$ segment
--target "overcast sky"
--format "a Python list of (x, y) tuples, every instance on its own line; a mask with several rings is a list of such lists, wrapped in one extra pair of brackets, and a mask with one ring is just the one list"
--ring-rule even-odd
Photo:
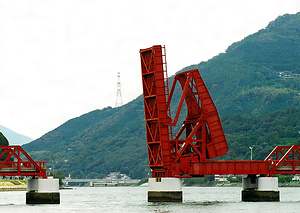
[(91, 111), (109, 106), (114, 107), (116, 101), (117, 85), (117, 72), (120, 72), (123, 103), (127, 103), (139, 96), (142, 92), (139, 55), (139, 49), (146, 48), (156, 44), (166, 45), (168, 69), (169, 76), (186, 66), (199, 63), (205, 61), (222, 52), (231, 44), (266, 27), (269, 22), (286, 13), (293, 14), (300, 11), (300, 0), (204, 0), (146, 0), (22, 0), (0, 0), (0, 104), (0, 124), (14, 131), (35, 139), (57, 127), (70, 119)]

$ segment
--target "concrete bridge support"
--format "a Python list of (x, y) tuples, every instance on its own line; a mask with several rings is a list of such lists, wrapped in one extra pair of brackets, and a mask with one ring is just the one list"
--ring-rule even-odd
[(258, 177), (255, 175), (248, 175), (248, 177), (244, 178), (243, 179), (242, 201), (259, 202), (261, 202), (280, 201), (280, 194), (278, 188), (278, 178), (276, 177)]
[(59, 180), (60, 179), (53, 179), (53, 177), (49, 177), (46, 179), (29, 179), (27, 183), (26, 204), (60, 204)]
[(148, 183), (149, 183), (148, 196), (148, 202), (182, 202), (182, 185), (181, 178), (149, 178)]

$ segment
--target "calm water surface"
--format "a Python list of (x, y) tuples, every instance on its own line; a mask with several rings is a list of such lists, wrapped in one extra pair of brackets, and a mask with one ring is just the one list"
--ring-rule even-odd
[(57, 205), (26, 205), (26, 192), (0, 192), (0, 212), (10, 213), (11, 212), (18, 213), (41, 212), (39, 213), (82, 212), (146, 212), (164, 213), (187, 212), (220, 212), (222, 213), (233, 212), (300, 212), (300, 188), (280, 188), (281, 202), (264, 202), (256, 203), (240, 201), (241, 192), (241, 188), (237, 187), (183, 187), (184, 199), (184, 203), (147, 203), (147, 187), (82, 187), (71, 190), (61, 190), (61, 204)]

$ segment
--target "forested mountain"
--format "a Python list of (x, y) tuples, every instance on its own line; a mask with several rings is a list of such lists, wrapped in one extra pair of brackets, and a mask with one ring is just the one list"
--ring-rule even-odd
[[(300, 13), (293, 15), (284, 15), (271, 22), (266, 28), (233, 44), (223, 53), (206, 62), (187, 67), (181, 71), (198, 68), (219, 111), (229, 146), (229, 153), (219, 159), (250, 159), (249, 146), (254, 146), (254, 159), (263, 159), (275, 145), (299, 143), (300, 119), (300, 36)], [(100, 110), (96, 110), (76, 118), (70, 120), (37, 140), (23, 146), (35, 160), (48, 160), (50, 168), (55, 161), (55, 168), (74, 178), (84, 177), (97, 178), (105, 176), (111, 171), (119, 171), (127, 174), (134, 178), (145, 177), (148, 173), (147, 154), (142, 96), (121, 107), (115, 108), (110, 107)], [(181, 94), (178, 88), (173, 98), (178, 100)], [(171, 112), (176, 112), (176, 105), (172, 106)], [(172, 82), (173, 75), (168, 82)]]
[(226, 131), (226, 136), (229, 147), (228, 153), (220, 158), (230, 160), (234, 159), (239, 160), (250, 160), (250, 153), (249, 146), (253, 148), (253, 160), (263, 160), (271, 151), (276, 145), (300, 145), (300, 107), (292, 107), (286, 110), (282, 110), (268, 113), (255, 117), (246, 115), (240, 115), (238, 114), (222, 117), (222, 122), (225, 133)]
[(22, 145), (29, 142), (33, 141), (33, 139), (28, 137), (15, 132), (5, 127), (0, 125), (0, 132), (2, 132), (4, 136), (8, 139), (10, 145)]
[(261, 113), (278, 110), (285, 109), (289, 106), (300, 106), (300, 40), (300, 13), (293, 15), (284, 15), (271, 22), (267, 27), (254, 34), (249, 36), (242, 40), (233, 44), (223, 53), (206, 62), (204, 62), (187, 68), (198, 68), (217, 106), (218, 110), (221, 115), (228, 115), (234, 113), (257, 115)]
[(83, 178), (87, 177), (92, 178), (98, 178), (106, 176), (111, 171), (119, 171), (134, 177), (143, 177), (148, 173), (147, 160), (147, 153), (145, 137), (145, 131), (143, 105), (141, 96), (126, 105), (118, 108), (113, 108), (109, 107), (101, 110), (96, 110), (76, 118), (70, 120), (64, 124), (40, 138), (22, 147), (35, 159), (43, 159), (49, 162), (48, 167), (52, 167), (52, 161), (55, 161), (55, 168), (61, 170), (67, 175), (71, 174), (73, 178), (78, 177)]

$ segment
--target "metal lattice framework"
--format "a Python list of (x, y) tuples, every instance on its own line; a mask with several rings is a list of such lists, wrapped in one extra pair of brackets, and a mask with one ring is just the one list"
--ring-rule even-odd
[(298, 145), (294, 145), (292, 146), (278, 146), (274, 148), (270, 154), (266, 157), (265, 161), (268, 161), (269, 163), (270, 172), (270, 176), (273, 176), (275, 174), (295, 174), (299, 173), (300, 167), (300, 146)]
[[(217, 110), (207, 89), (197, 69), (180, 73), (175, 76), (170, 93), (170, 98), (167, 104), (168, 108), (170, 108), (170, 102), (174, 92), (177, 82), (179, 82), (182, 88), (182, 94), (173, 123), (167, 125), (174, 126), (177, 124), (184, 100), (187, 106), (187, 114), (182, 126), (172, 141), (171, 141), (175, 156), (173, 163), (177, 163), (179, 159), (184, 159), (184, 161), (195, 162), (205, 162), (210, 159), (226, 154), (228, 150), (228, 147)], [(184, 139), (179, 139), (185, 131), (185, 135)]]
[(164, 71), (164, 62), (162, 55), (162, 50), (161, 46), (154, 46), (141, 52), (142, 71), (143, 85), (144, 102), (146, 126), (147, 144), (148, 148), (149, 164), (151, 168), (153, 168), (159, 172), (165, 173), (165, 170), (169, 170), (171, 165), (170, 139), (171, 139), (170, 130), (167, 124), (171, 119), (168, 113), (167, 102), (167, 95), (168, 91), (166, 91), (167, 83), (165, 79)]
[(117, 83), (117, 93), (115, 106), (118, 107), (123, 105), (121, 90), (121, 83), (120, 76), (120, 72), (118, 72), (117, 75), (118, 76)]
[[(185, 177), (200, 176), (212, 174), (259, 174), (265, 176), (272, 176), (275, 174), (300, 174), (299, 146), (283, 147), (276, 147), (265, 160), (255, 161), (215, 161), (209, 160), (223, 155), (227, 153), (228, 147), (217, 110), (200, 74), (197, 69), (179, 73), (174, 78), (170, 92), (169, 92), (167, 76), (165, 48), (159, 45), (140, 50), (142, 76), (146, 131), (149, 165), (152, 170), (152, 177)], [(177, 84), (180, 84), (182, 91), (180, 100), (173, 120), (171, 117), (170, 104)], [(172, 127), (177, 125), (184, 102), (186, 104), (187, 110), (186, 116), (179, 131), (173, 136), (172, 131)]]
[(37, 176), (41, 177), (46, 178), (46, 161), (35, 161), (25, 152), (21, 146), (0, 146), (0, 175), (3, 176)]

